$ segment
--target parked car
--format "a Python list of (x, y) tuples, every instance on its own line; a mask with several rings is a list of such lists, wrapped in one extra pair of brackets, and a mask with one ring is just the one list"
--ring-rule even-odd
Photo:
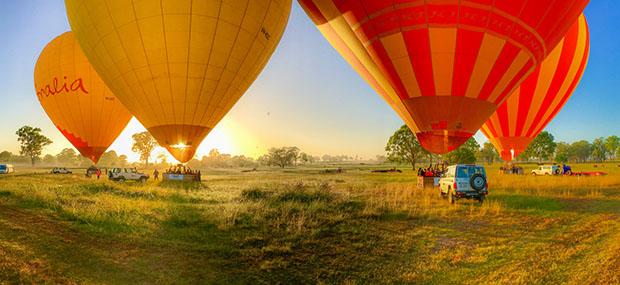
[(559, 165), (540, 165), (538, 168), (531, 171), (531, 174), (536, 176), (537, 175), (558, 175), (561, 173)]
[(96, 174), (98, 170), (98, 168), (94, 166), (89, 166), (91, 167), (87, 168), (86, 173), (86, 177), (90, 177), (94, 175), (96, 175)]
[(455, 165), (449, 166), (444, 174), (439, 180), (439, 191), (441, 197), (447, 197), (450, 203), (454, 203), (460, 199), (476, 199), (482, 203), (488, 194), (488, 185), (486, 172), (483, 166), (468, 164), (459, 164)]
[(52, 174), (70, 174), (73, 172), (63, 167), (54, 167), (51, 171)]
[(108, 176), (109, 180), (117, 181), (122, 182), (129, 180), (134, 181), (138, 181), (142, 183), (146, 182), (149, 178), (149, 175), (139, 172), (134, 168), (113, 168), (108, 171)]
[(15, 172), (13, 165), (9, 164), (0, 164), (0, 174), (7, 174)]

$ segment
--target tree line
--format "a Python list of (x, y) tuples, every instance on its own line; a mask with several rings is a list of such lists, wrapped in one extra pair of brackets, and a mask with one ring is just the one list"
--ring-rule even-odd
[[(472, 138), (454, 151), (444, 155), (437, 155), (427, 152), (420, 144), (416, 137), (407, 126), (403, 124), (389, 139), (385, 148), (387, 155), (387, 160), (399, 164), (409, 164), (414, 170), (419, 163), (426, 163), (446, 162), (450, 164), (460, 163), (467, 164), (482, 162), (490, 164), (500, 160), (500, 156), (491, 142), (485, 142), (482, 147)], [(608, 160), (615, 160), (620, 158), (620, 137), (613, 135), (605, 138), (601, 137), (595, 139), (591, 142), (582, 140), (571, 143), (563, 142), (556, 142), (554, 136), (546, 131), (542, 131), (531, 143), (515, 160), (519, 162), (536, 162), (553, 161), (563, 163), (573, 162), (577, 163), (594, 162), (602, 162)]]
[[(385, 161), (400, 164), (409, 164), (414, 170), (418, 164), (445, 162), (450, 163), (469, 163), (484, 162), (490, 164), (500, 160), (499, 155), (492, 143), (486, 142), (481, 146), (472, 137), (456, 150), (444, 155), (437, 155), (427, 152), (420, 144), (416, 137), (407, 126), (403, 124), (389, 139), (385, 147), (386, 155), (377, 155), (376, 162), (381, 163)], [(597, 138), (592, 141), (580, 140), (572, 143), (557, 142), (551, 133), (543, 130), (515, 160), (519, 162), (535, 162), (552, 161), (563, 163), (572, 162), (580, 163), (589, 162), (600, 162), (620, 159), (620, 137), (615, 135)], [(224, 168), (270, 166), (283, 168), (291, 166), (321, 163), (336, 163), (358, 161), (359, 157), (344, 155), (332, 155), (314, 156), (301, 151), (297, 146), (270, 148), (266, 154), (256, 159), (242, 155), (233, 155), (221, 153), (216, 149), (211, 150), (207, 156), (192, 159), (187, 165), (193, 168)], [(87, 167), (93, 164), (71, 148), (67, 148), (55, 155), (48, 154), (41, 157), (43, 149), (53, 142), (41, 133), (41, 129), (25, 125), (16, 132), (20, 146), (19, 155), (6, 151), (0, 152), (0, 163), (31, 164), (39, 163), (48, 166)], [(142, 163), (128, 163), (126, 155), (120, 155), (113, 151), (104, 152), (97, 165), (109, 167), (141, 166), (159, 168), (165, 168), (171, 166), (164, 152), (157, 154), (154, 166), (149, 161), (158, 145), (155, 139), (147, 132), (133, 134), (132, 151), (138, 154)]]

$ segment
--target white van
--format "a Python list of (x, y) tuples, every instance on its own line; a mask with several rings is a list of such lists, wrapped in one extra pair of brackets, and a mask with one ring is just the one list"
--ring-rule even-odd
[(0, 174), (7, 174), (15, 172), (13, 165), (9, 164), (0, 164)]

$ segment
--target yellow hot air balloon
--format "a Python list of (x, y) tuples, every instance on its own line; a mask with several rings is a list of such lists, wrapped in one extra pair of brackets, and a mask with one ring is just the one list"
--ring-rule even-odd
[(162, 145), (180, 162), (188, 162), (193, 156), (200, 143), (246, 91), (266, 64), (281, 38), (290, 14), (291, 0), (233, 0), (193, 1), (189, 0), (143, 1), (65, 0), (70, 24), (83, 50), (97, 71), (122, 102)]
[(37, 97), (45, 111), (56, 126), (81, 154), (96, 163), (100, 157), (118, 136), (126, 126), (131, 118), (131, 115), (108, 88), (92, 67), (71, 32), (67, 32), (52, 40), (44, 49), (40, 55), (35, 67), (34, 82)]

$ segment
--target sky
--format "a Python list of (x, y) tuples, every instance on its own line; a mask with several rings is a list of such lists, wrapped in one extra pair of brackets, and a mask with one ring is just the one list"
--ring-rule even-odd
[[(373, 89), (369, 87), (329, 44), (314, 26), (297, 3), (293, 0), (293, 7), (287, 28), (279, 46), (267, 66), (243, 97), (203, 142), (197, 152), (198, 158), (217, 147), (222, 153), (239, 154), (257, 157), (271, 147), (295, 146), (312, 155), (343, 154), (369, 159), (382, 154), (388, 138), (403, 122)], [(0, 47), (0, 149), (18, 153), (18, 146), (15, 131), (24, 124), (38, 127), (55, 142), (43, 152), (53, 154), (72, 146), (53, 125), (39, 104), (34, 91), (33, 72), (39, 53), (50, 40), (70, 29), (62, 0), (22, 0), (18, 1), (0, 1), (0, 33), (3, 37)], [(594, 0), (585, 10), (591, 34), (591, 52), (588, 66), (581, 82), (571, 99), (547, 128), (559, 141), (591, 140), (600, 136), (620, 135), (620, 96), (618, 90), (620, 83), (620, 0)], [(131, 152), (131, 135), (145, 130), (137, 120), (133, 119), (110, 149), (129, 156), (130, 161), (137, 160), (137, 155)], [(479, 133), (475, 136), (479, 143), (486, 142), (484, 136)]]

